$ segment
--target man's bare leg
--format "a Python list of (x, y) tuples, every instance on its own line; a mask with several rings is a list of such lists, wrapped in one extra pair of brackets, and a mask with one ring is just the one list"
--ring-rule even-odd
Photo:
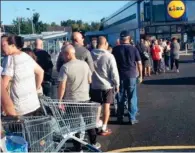
[(103, 110), (104, 109), (103, 121), (103, 125), (102, 129), (104, 132), (107, 128), (107, 126), (110, 116), (110, 103), (107, 103), (103, 104), (104, 106)]

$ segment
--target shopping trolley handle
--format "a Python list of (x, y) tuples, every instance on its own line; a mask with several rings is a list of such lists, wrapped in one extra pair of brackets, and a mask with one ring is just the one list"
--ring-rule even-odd
[(23, 121), (24, 120), (24, 116), (3, 116), (1, 117), (2, 121)]

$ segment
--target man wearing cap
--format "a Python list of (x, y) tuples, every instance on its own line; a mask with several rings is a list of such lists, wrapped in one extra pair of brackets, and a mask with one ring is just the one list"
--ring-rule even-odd
[(124, 108), (125, 96), (127, 92), (128, 102), (128, 113), (129, 121), (131, 125), (138, 123), (136, 119), (136, 115), (138, 111), (137, 104), (137, 77), (137, 73), (136, 66), (138, 66), (139, 75), (138, 78), (138, 82), (141, 83), (142, 81), (142, 65), (140, 55), (138, 51), (135, 47), (130, 44), (131, 41), (130, 36), (128, 31), (122, 31), (120, 34), (120, 45), (117, 46), (113, 48), (113, 54), (116, 60), (118, 69), (119, 70), (120, 80), (120, 90), (118, 103), (117, 116), (119, 123), (123, 123)]

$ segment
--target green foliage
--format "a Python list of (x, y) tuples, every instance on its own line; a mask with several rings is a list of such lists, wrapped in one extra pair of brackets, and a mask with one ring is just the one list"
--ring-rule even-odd
[(32, 19), (26, 18), (19, 18), (15, 20), (13, 20), (13, 26), (8, 28), (6, 31), (14, 34), (19, 34), (19, 26), (20, 28), (20, 34), (31, 34), (32, 32), (32, 23), (33, 21), (34, 32), (39, 34), (40, 33), (44, 31), (47, 31), (48, 26), (67, 26), (72, 27), (72, 30), (75, 31), (80, 31), (84, 32), (91, 31), (96, 31), (101, 29), (102, 31), (103, 27), (100, 22), (91, 22), (90, 24), (81, 20), (73, 20), (69, 19), (64, 21), (61, 21), (61, 25), (59, 25), (54, 22), (53, 22), (50, 24), (44, 23), (41, 21), (40, 20), (40, 14), (38, 13), (34, 13)]
[(61, 26), (71, 26), (73, 31), (80, 31), (84, 32), (89, 31), (95, 31), (99, 30), (101, 26), (100, 22), (91, 22), (91, 24), (87, 23), (88, 22), (84, 22), (81, 20), (69, 20), (71, 19), (65, 21), (61, 21)]

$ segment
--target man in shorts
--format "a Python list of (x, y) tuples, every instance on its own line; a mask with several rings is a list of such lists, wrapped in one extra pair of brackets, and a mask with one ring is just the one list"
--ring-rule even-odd
[[(65, 63), (60, 69), (58, 80), (59, 81), (58, 96), (59, 101), (60, 101), (64, 98), (66, 100), (74, 102), (87, 102), (90, 100), (89, 95), (89, 86), (91, 82), (91, 71), (88, 65), (85, 61), (78, 60), (76, 57), (75, 52), (75, 48), (71, 45), (67, 45), (62, 51), (62, 56), (64, 57)], [(89, 137), (90, 142), (95, 148), (99, 149), (101, 146), (96, 140), (97, 137), (95, 129), (91, 129), (87, 130)], [(74, 146), (77, 152), (82, 150), (81, 144), (75, 141), (74, 142)], [(64, 109), (62, 105), (58, 105), (63, 108), (60, 109)], [(77, 133), (76, 136), (79, 137), (79, 133)]]
[(102, 104), (104, 108), (103, 111), (104, 116), (103, 117), (103, 125), (100, 134), (105, 136), (111, 134), (111, 130), (107, 128), (107, 124), (109, 120), (110, 114), (110, 104), (113, 103), (114, 99), (114, 90), (112, 89), (116, 89), (117, 93), (119, 90), (119, 75), (115, 59), (113, 55), (107, 50), (108, 48), (108, 44), (106, 38), (102, 36), (101, 35), (98, 39), (98, 49), (94, 49), (91, 53), (94, 63), (95, 70), (92, 76), (91, 95), (91, 100)]

